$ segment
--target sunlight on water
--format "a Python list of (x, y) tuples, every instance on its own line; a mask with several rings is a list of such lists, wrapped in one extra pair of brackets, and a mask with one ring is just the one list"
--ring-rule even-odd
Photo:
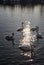
[(24, 24), (24, 28), (22, 32), (23, 32), (23, 38), (20, 42), (21, 45), (24, 46), (30, 46), (32, 44), (34, 43), (31, 43), (35, 41), (35, 34), (34, 36), (31, 32), (31, 26), (30, 21), (25, 21)]

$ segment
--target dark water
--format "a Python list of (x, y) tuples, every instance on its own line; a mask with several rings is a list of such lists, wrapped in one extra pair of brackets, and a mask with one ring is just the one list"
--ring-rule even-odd
[[(28, 60), (29, 58), (30, 57), (21, 56), (21, 52), (19, 48), (18, 48), (20, 41), (21, 37), (21, 33), (19, 33), (16, 31), (20, 26), (21, 28), (21, 22), (22, 22), (26, 21), (24, 20), (31, 21), (32, 28), (33, 27), (37, 25), (39, 26), (40, 30), (41, 34), (42, 32), (43, 39), (38, 42), (40, 43), (37, 44), (35, 56), (35, 61), (36, 59), (35, 63), (32, 64), (35, 65), (44, 65), (44, 6), (38, 5), (33, 7), (28, 6), (24, 7), (19, 6), (11, 7), (5, 6), (7, 7), (0, 6), (0, 65), (4, 65), (2, 64), (7, 65), (32, 65), (28, 62), (29, 63), (23, 63), (24, 60)], [(12, 43), (13, 42), (7, 42), (9, 41), (5, 40), (5, 36), (7, 35), (11, 35), (12, 32), (16, 33), (15, 34), (14, 38), (14, 42), (15, 44), (13, 48)]]

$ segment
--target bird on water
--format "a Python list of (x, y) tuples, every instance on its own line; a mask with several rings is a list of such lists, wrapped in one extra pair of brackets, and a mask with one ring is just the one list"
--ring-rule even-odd
[(7, 36), (4, 38), (8, 41), (12, 41), (14, 38), (14, 33), (12, 33), (12, 36)]
[(24, 27), (23, 26), (24, 22), (22, 22), (22, 28), (20, 28), (16, 31), (20, 32), (19, 31), (21, 32), (22, 31)]

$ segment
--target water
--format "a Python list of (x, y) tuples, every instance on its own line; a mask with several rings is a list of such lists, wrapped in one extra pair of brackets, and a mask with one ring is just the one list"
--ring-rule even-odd
[[(32, 64), (35, 65), (44, 65), (44, 6), (39, 5), (31, 7), (32, 6), (25, 6), (25, 7), (18, 5), (17, 5), (13, 7), (4, 6), (6, 7), (2, 6), (0, 6), (0, 65), (4, 64), (5, 65), (18, 65), (23, 64), (21, 65), (25, 64), (23, 65), (29, 65), (29, 61), (28, 63), (24, 61), (29, 59), (30, 58), (26, 56), (26, 57), (22, 55), (21, 56), (21, 51), (18, 47), (21, 39), (22, 39), (22, 33), (21, 32), (17, 32), (17, 29), (21, 27), (21, 22), (28, 21), (30, 21), (31, 25), (31, 27), (36, 27), (34, 26), (38, 25), (40, 29), (41, 34), (42, 32), (43, 39), (38, 41), (40, 42), (38, 43), (37, 43), (35, 55), (36, 58), (34, 58), (38, 61), (34, 61), (36, 62)], [(11, 35), (11, 34), (13, 31), (15, 35), (14, 38), (14, 42), (15, 44), (13, 48), (12, 43), (13, 42), (7, 42), (9, 41), (5, 40), (5, 36), (7, 35)]]

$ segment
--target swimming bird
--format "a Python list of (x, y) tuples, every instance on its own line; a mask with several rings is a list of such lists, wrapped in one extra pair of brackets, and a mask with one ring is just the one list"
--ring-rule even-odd
[(37, 39), (42, 39), (43, 38), (41, 34), (40, 32), (39, 34), (39, 27), (37, 25), (35, 28), (31, 28), (31, 31), (36, 31), (36, 35)]
[(43, 38), (41, 34), (42, 33), (39, 33), (36, 35), (37, 39), (42, 39)]
[(14, 33), (12, 33), (12, 36), (7, 36), (4, 38), (8, 41), (12, 41), (14, 38)]
[(22, 31), (23, 30), (23, 26), (24, 22), (22, 22), (22, 28), (20, 28), (16, 31)]
[(33, 49), (32, 49), (28, 46), (20, 46), (19, 49), (20, 49), (24, 52), (27, 52), (32, 51), (33, 53)]
[(37, 25), (35, 28), (31, 28), (31, 31), (35, 31), (40, 29), (39, 28)]

